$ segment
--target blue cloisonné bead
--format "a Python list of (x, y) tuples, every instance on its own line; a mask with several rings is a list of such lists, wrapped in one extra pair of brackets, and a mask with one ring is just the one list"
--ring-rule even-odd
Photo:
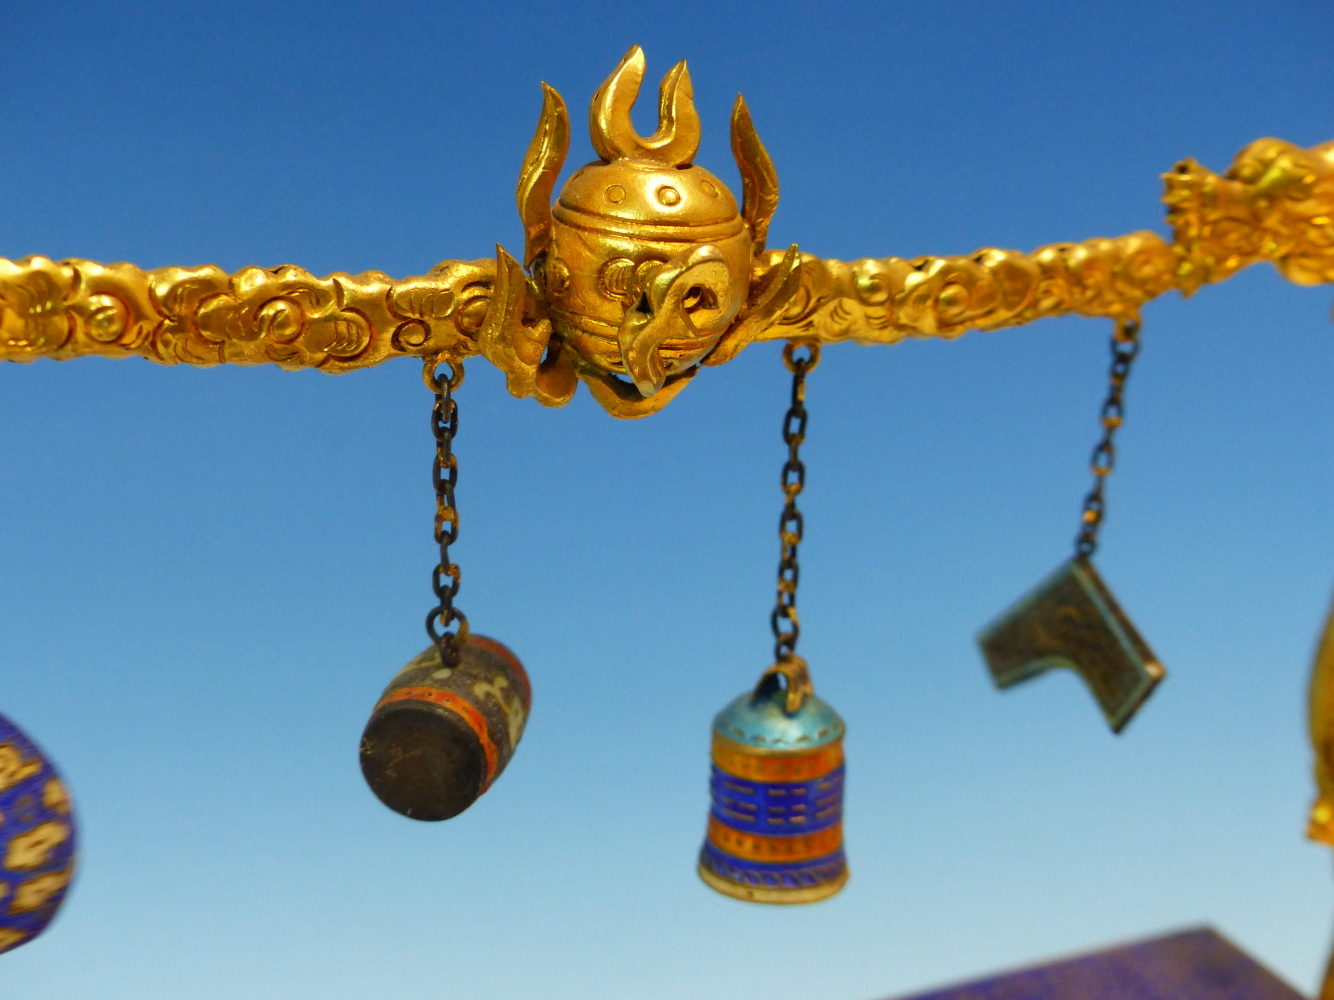
[(8, 719), (0, 715), (0, 954), (28, 942), (44, 931), (62, 903), (74, 870), (75, 848), (75, 825), (67, 792), (49, 759)]

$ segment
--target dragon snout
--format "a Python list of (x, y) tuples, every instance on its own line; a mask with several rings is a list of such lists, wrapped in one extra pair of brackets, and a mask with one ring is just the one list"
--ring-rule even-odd
[(725, 324), (729, 306), (731, 277), (724, 255), (715, 246), (705, 245), (686, 250), (663, 263), (646, 275), (638, 301), (627, 310), (618, 331), (618, 341), (627, 373), (642, 396), (648, 398), (663, 388), (667, 375), (660, 348), (668, 340), (697, 340)]

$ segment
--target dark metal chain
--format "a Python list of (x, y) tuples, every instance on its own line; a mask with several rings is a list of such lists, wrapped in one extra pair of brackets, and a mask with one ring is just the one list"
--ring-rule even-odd
[(1095, 552), (1098, 542), (1097, 534), (1105, 516), (1104, 486), (1106, 478), (1113, 469), (1116, 455), (1113, 437), (1124, 420), (1123, 391), (1133, 362), (1139, 352), (1141, 323), (1138, 319), (1117, 321), (1111, 341), (1112, 361), (1109, 378), (1110, 388), (1101, 411), (1102, 437), (1091, 455), (1091, 469), (1095, 478), (1094, 486), (1084, 500), (1081, 527), (1075, 545), (1077, 556), (1087, 558)]
[[(806, 375), (818, 365), (820, 358), (819, 344), (795, 344), (789, 341), (783, 352), (784, 363), (793, 376), (791, 404), (783, 423), (783, 439), (789, 450), (788, 458), (782, 469), (781, 484), (785, 499), (780, 521), (781, 556), (778, 573), (777, 602), (771, 616), (771, 626), (775, 639), (775, 657), (780, 663), (793, 657), (800, 630), (796, 604), (799, 577), (798, 548), (803, 536), (804, 524), (802, 515), (796, 505), (796, 498), (804, 489), (805, 467), (799, 456), (799, 449), (804, 440), (807, 424), (807, 412), (804, 404)], [(794, 356), (797, 347), (806, 347), (809, 356), (802, 358)]]
[[(468, 623), (465, 615), (452, 604), (460, 586), (461, 569), (450, 560), (449, 547), (458, 539), (459, 517), (455, 504), (454, 493), (458, 473), (457, 460), (451, 449), (458, 427), (458, 406), (452, 395), (463, 380), (464, 372), (461, 361), (445, 362), (446, 374), (438, 372), (443, 359), (433, 358), (427, 361), (424, 371), (424, 381), (435, 394), (432, 416), (432, 428), (436, 442), (436, 454), (431, 473), (436, 499), (434, 536), (439, 548), (439, 561), (432, 574), (432, 587), (438, 603), (426, 616), (426, 629), (433, 642), (439, 647), (443, 663), (448, 666), (458, 665), (462, 645), (468, 634)], [(453, 634), (447, 630), (454, 622), (458, 628)]]

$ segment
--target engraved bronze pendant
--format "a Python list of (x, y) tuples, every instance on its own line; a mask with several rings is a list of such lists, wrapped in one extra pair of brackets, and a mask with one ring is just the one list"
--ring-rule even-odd
[(0, 715), (0, 953), (19, 947), (41, 934), (53, 920), (64, 899), (75, 865), (76, 829), (68, 794), (52, 763), (15, 724)]
[(995, 684), (1002, 690), (1056, 667), (1072, 668), (1089, 687), (1114, 733), (1120, 733), (1167, 673), (1095, 570), (1091, 558), (1097, 547), (1099, 529), (1105, 517), (1105, 480), (1112, 470), (1115, 458), (1114, 437), (1124, 418), (1123, 391), (1133, 361), (1138, 354), (1140, 325), (1139, 320), (1119, 321), (1113, 331), (1110, 388), (1100, 416), (1104, 434), (1093, 451), (1091, 466), (1096, 482), (1085, 499), (1075, 555), (978, 635), (978, 642)]
[(434, 533), (440, 560), (433, 571), (432, 584), (437, 603), (426, 616), (426, 630), (433, 643), (395, 676), (376, 705), (360, 742), (360, 762), (364, 778), (381, 803), (409, 818), (432, 821), (448, 819), (464, 811), (486, 791), (508, 764), (522, 735), (531, 706), (531, 687), (525, 670), (513, 653), (495, 640), (470, 634), (466, 616), (454, 604), (461, 580), (461, 568), (450, 559), (449, 547), (458, 539), (459, 518), (454, 496), (458, 465), (451, 446), (458, 429), (458, 406), (452, 395), (464, 379), (461, 361), (443, 362), (448, 371), (438, 372), (442, 359), (429, 360), (423, 377), (436, 396), (431, 421), (437, 449), (432, 471), (437, 504)]
[(1065, 563), (979, 635), (978, 641), (997, 687), (1004, 689), (1056, 667), (1070, 668), (1080, 675), (1094, 696), (1113, 731), (1119, 733), (1165, 675), (1165, 671), (1086, 557), (1077, 557)]

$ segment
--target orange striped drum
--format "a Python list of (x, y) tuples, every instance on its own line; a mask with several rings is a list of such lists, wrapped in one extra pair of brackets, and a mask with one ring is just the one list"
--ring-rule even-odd
[(416, 820), (445, 820), (465, 811), (499, 777), (515, 751), (531, 708), (531, 689), (526, 672), (512, 652), (495, 640), (473, 634), (466, 637), (457, 666), (443, 666), (438, 647), (431, 645), (398, 673), (383, 693), (365, 729), (360, 746), (360, 764), (368, 786), (387, 807)]

